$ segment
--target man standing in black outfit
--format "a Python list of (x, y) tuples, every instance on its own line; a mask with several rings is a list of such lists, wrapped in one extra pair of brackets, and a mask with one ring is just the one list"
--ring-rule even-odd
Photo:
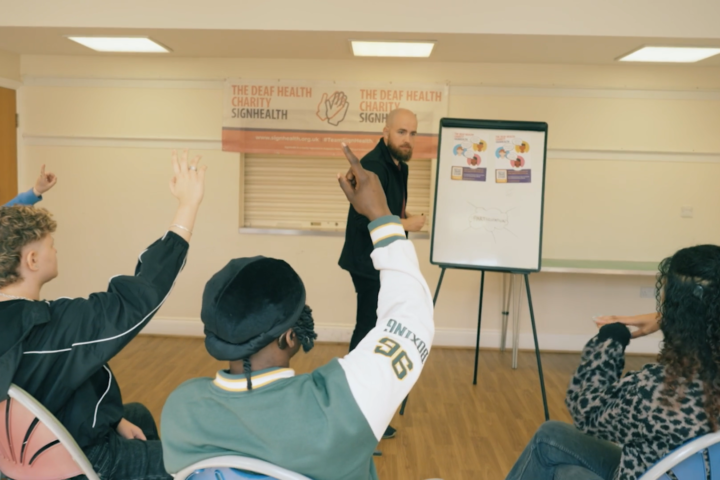
[[(426, 218), (422, 215), (411, 216), (406, 210), (408, 170), (407, 162), (411, 160), (417, 128), (417, 120), (414, 113), (406, 109), (396, 109), (388, 114), (382, 137), (374, 149), (361, 159), (362, 167), (378, 176), (384, 190), (391, 213), (400, 217), (406, 232), (416, 232), (422, 230)], [(379, 272), (375, 269), (370, 255), (373, 250), (373, 245), (368, 229), (369, 220), (356, 212), (352, 205), (349, 209), (344, 246), (338, 264), (350, 273), (357, 296), (356, 324), (350, 343), (351, 352), (375, 326), (377, 322), (378, 295), (380, 290)], [(395, 436), (395, 429), (389, 426), (383, 438), (391, 438)]]

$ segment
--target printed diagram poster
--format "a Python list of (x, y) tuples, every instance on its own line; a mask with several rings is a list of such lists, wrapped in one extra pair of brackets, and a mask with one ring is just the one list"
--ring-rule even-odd
[(486, 181), (488, 160), (487, 151), (487, 141), (480, 135), (475, 132), (465, 132), (459, 131), (454, 133), (454, 141), (447, 146), (452, 148), (451, 179), (463, 181)]
[(531, 172), (531, 161), (530, 151), (531, 147), (528, 141), (523, 139), (522, 135), (512, 135), (504, 134), (495, 136), (495, 148), (494, 152), (496, 159), (496, 183), (530, 183), (532, 179)]
[(380, 138), (388, 113), (397, 108), (406, 108), (417, 114), (418, 126), (413, 158), (435, 158), (437, 154), (437, 125), (447, 112), (448, 86), (432, 84), (379, 84), (375, 83), (229, 79), (225, 84), (223, 114), (222, 149), (226, 151), (304, 156), (340, 156), (340, 142), (347, 143), (359, 157), (373, 149)]

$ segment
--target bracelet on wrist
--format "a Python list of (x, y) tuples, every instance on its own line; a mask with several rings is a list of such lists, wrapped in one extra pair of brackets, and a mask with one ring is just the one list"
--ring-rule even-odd
[(175, 227), (179, 229), (183, 230), (191, 234), (193, 233), (192, 230), (189, 229), (181, 225), (177, 224), (172, 224), (171, 227)]

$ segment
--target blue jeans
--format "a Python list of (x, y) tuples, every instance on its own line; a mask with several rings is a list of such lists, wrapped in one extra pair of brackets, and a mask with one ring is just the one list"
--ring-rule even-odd
[(125, 404), (123, 418), (139, 427), (146, 437), (147, 441), (125, 439), (115, 432), (110, 435), (108, 443), (91, 447), (85, 450), (86, 456), (101, 479), (122, 480), (171, 480), (172, 476), (166, 472), (163, 461), (162, 447), (155, 422), (150, 412), (141, 404), (137, 403)]
[(547, 421), (540, 427), (517, 461), (505, 480), (612, 480), (620, 462), (621, 449), (615, 444), (586, 435), (571, 425), (556, 421)]

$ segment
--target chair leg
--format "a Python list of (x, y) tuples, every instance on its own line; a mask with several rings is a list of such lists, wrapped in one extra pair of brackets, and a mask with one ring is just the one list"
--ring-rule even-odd
[(507, 273), (503, 273), (503, 290), (502, 307), (503, 309), (502, 313), (501, 340), (500, 351), (504, 352), (506, 348), (507, 333), (509, 316), (510, 301), (512, 293), (512, 279), (511, 275)]

